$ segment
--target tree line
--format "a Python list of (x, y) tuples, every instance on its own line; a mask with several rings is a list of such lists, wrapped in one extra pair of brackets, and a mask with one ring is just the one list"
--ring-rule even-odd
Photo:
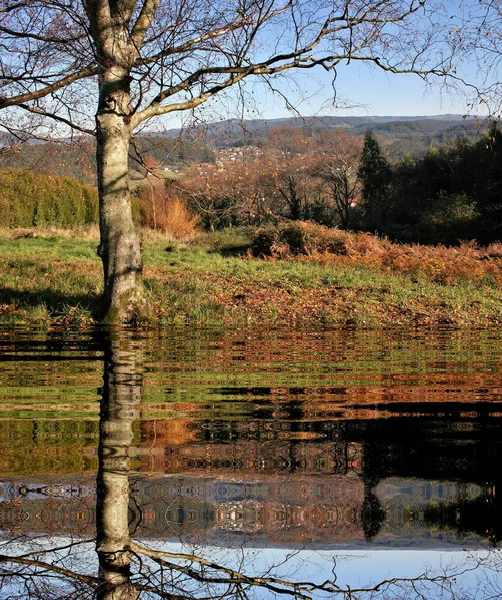
[[(198, 215), (204, 228), (212, 230), (229, 226), (261, 226), (287, 220), (308, 220), (331, 227), (338, 227), (344, 230), (367, 231), (399, 242), (454, 245), (460, 241), (475, 239), (484, 244), (501, 239), (502, 185), (501, 157), (502, 135), (496, 123), (476, 141), (467, 137), (436, 147), (432, 147), (424, 154), (416, 156), (408, 155), (398, 161), (390, 162), (374, 134), (368, 131), (363, 141), (340, 130), (329, 130), (315, 134), (289, 127), (273, 130), (262, 147), (250, 147), (238, 150), (213, 164), (191, 165), (180, 178), (167, 181), (158, 201), (167, 211), (170, 199), (182, 200), (193, 213)], [(156, 196), (143, 192), (143, 212), (155, 212)]]
[[(291, 127), (273, 129), (262, 145), (227, 149), (211, 162), (193, 162), (179, 177), (170, 178), (160, 171), (154, 157), (147, 156), (142, 178), (133, 195), (133, 213), (136, 223), (191, 240), (196, 227), (213, 230), (231, 226), (260, 226), (277, 224), (283, 221), (309, 221), (346, 230), (370, 232), (399, 242), (454, 245), (460, 241), (476, 239), (479, 243), (487, 244), (501, 239), (502, 189), (501, 153), (502, 135), (496, 123), (477, 140), (467, 137), (439, 146), (431, 146), (426, 153), (415, 156), (407, 155), (398, 161), (389, 161), (386, 150), (372, 132), (367, 132), (364, 141), (340, 128), (314, 132)], [(3, 224), (12, 227), (54, 226), (69, 228), (98, 221), (98, 204), (96, 190), (71, 178), (39, 174), (30, 171), (11, 169), (0, 172), (0, 217)]]

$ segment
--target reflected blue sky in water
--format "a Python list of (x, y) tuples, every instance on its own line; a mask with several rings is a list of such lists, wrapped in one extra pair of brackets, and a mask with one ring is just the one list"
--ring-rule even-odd
[[(114, 342), (126, 377), (123, 400), (134, 390), (138, 391), (127, 417), (134, 435), (129, 442), (130, 526), (135, 538), (154, 548), (179, 550), (176, 538), (198, 545), (181, 547), (259, 574), (296, 550), (278, 573), (300, 579), (332, 577), (335, 556), (338, 585), (360, 586), (395, 576), (415, 577), (428, 565), (434, 571), (463, 559), (475, 549), (500, 540), (500, 511), (496, 494), (502, 450), (501, 421), (502, 384), (501, 333), (483, 331), (404, 332), (332, 331), (184, 331), (119, 336)], [(36, 534), (57, 544), (73, 526), (76, 537), (94, 537), (99, 407), (110, 397), (106, 379), (116, 366), (100, 334), (62, 336), (55, 332), (37, 337), (6, 335), (0, 383), (0, 457), (3, 473), (1, 498), (3, 540), (11, 530), (15, 543), (5, 547), (19, 555)], [(97, 568), (92, 543), (71, 560), (91, 571)], [(479, 570), (465, 575), (460, 585), (478, 587)]]

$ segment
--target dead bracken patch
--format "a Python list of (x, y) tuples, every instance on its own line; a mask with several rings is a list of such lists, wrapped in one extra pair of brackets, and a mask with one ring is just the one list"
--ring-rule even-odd
[(465, 242), (456, 247), (434, 246), (427, 246), (416, 244), (399, 244), (365, 233), (352, 233), (329, 228), (308, 222), (297, 222), (284, 224), (274, 228), (258, 230), (255, 234), (252, 245), (253, 256), (289, 260), (314, 261), (324, 264), (349, 264), (409, 275), (418, 278), (424, 277), (433, 282), (448, 285), (454, 285), (463, 281), (486, 282), (500, 287), (502, 280), (502, 243), (497, 243), (483, 248), (478, 246), (473, 242)]

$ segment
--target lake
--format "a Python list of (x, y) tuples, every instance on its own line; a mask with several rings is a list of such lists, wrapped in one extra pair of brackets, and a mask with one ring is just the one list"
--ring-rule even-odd
[(502, 330), (268, 330), (249, 327), (240, 329), (110, 330), (46, 330), (6, 329), (0, 331), (0, 598), (311, 598), (502, 598), (501, 507), (497, 502), (502, 456)]

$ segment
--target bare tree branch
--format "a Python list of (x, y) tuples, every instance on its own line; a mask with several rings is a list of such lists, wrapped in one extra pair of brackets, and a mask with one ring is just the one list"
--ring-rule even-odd
[[(98, 69), (94, 66), (88, 66), (81, 70), (66, 76), (59, 80), (40, 89), (35, 90), (31, 92), (14, 96), (9, 98), (0, 96), (0, 109), (12, 106), (20, 106), (28, 102), (41, 99), (82, 79), (91, 77), (96, 75)], [(47, 115), (55, 119), (55, 115), (47, 113)]]

